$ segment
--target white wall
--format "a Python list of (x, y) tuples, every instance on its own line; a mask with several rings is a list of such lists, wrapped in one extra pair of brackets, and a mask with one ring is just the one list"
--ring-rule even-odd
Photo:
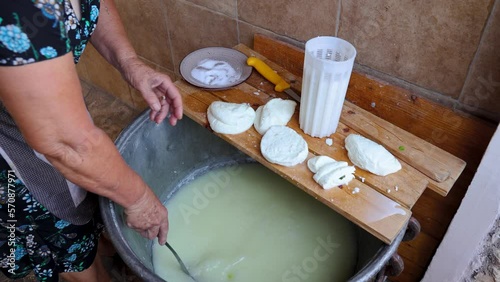
[(451, 223), (449, 228), (434, 257), (422, 281), (425, 282), (444, 282), (448, 281), (452, 282), (461, 281), (464, 273), (468, 266), (479, 250), (487, 234), (491, 229), (500, 211), (500, 127), (498, 127), (484, 155), (480, 165), (456, 214)]

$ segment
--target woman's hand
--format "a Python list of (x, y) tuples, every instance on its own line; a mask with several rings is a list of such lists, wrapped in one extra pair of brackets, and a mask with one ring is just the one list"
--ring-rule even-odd
[(160, 244), (163, 245), (165, 244), (169, 226), (168, 221), (168, 214), (167, 210), (149, 188), (147, 189), (142, 197), (137, 200), (134, 204), (124, 210), (128, 227), (134, 229), (144, 237), (149, 239), (153, 239), (157, 237)]
[(183, 110), (182, 105), (182, 99), (179, 92), (168, 75), (156, 71), (145, 64), (137, 58), (131, 58), (121, 64), (122, 74), (129, 84), (141, 92), (142, 96), (151, 108), (150, 119), (158, 124), (162, 122), (170, 112), (169, 120), (170, 124), (174, 126), (182, 117)]

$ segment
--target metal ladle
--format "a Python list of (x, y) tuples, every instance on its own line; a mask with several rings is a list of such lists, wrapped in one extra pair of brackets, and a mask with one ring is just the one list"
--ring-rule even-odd
[(182, 271), (192, 279), (195, 281), (197, 281), (189, 272), (187, 268), (183, 262), (182, 260), (177, 253), (167, 241), (165, 244), (173, 254), (180, 265)]

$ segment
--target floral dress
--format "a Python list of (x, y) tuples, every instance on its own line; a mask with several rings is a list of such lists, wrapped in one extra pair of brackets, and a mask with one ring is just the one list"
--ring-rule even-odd
[[(32, 195), (27, 187), (12, 168), (0, 154), (0, 270), (10, 278), (21, 278), (33, 271), (39, 281), (58, 281), (58, 273), (63, 272), (81, 271), (89, 267), (93, 261), (97, 251), (97, 242), (103, 227), (97, 215), (86, 224), (75, 225), (54, 215)], [(81, 0), (81, 18), (77, 18), (70, 0), (0, 0), (0, 66), (13, 67), (52, 59), (72, 52), (76, 64), (97, 25), (100, 4), (98, 0)], [(0, 132), (5, 129), (0, 126)]]
[(78, 19), (69, 0), (2, 0), (0, 7), (0, 65), (14, 66), (27, 64), (50, 59), (72, 52), (77, 63), (92, 33), (96, 27), (100, 5), (99, 0), (82, 0), (81, 7), (82, 19)]
[(66, 221), (53, 216), (46, 208), (33, 198), (24, 184), (16, 176), (13, 170), (5, 164), (5, 160), (0, 157), (0, 268), (7, 277), (15, 279), (24, 277), (33, 271), (38, 281), (58, 281), (58, 273), (65, 272), (83, 271), (91, 265), (97, 252), (97, 242), (103, 226), (99, 218), (92, 219), (89, 223), (82, 225), (73, 225)]

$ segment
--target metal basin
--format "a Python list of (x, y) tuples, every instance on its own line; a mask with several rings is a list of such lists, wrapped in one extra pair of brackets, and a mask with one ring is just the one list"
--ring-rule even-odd
[[(173, 128), (166, 121), (159, 126), (148, 120), (148, 113), (144, 112), (120, 134), (116, 142), (117, 147), (127, 163), (147, 182), (161, 200), (165, 202), (181, 184), (207, 171), (220, 166), (253, 161), (237, 149), (198, 124), (186, 117)], [(153, 268), (151, 247), (152, 241), (145, 239), (125, 225), (121, 207), (108, 199), (101, 197), (99, 201), (102, 215), (107, 230), (119, 254), (128, 266), (141, 278), (145, 281), (165, 281), (154, 273)], [(387, 245), (358, 227), (357, 232), (358, 250), (357, 271), (350, 281), (371, 281), (385, 265), (400, 244), (404, 234), (403, 231), (391, 245)]]

